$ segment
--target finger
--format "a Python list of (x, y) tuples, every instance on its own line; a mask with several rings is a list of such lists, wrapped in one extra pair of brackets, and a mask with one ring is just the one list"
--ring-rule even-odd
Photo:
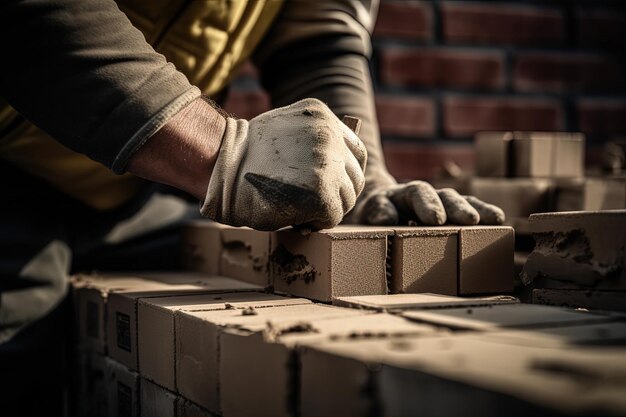
[(456, 191), (450, 188), (447, 188), (436, 191), (439, 196), (448, 216), (449, 220), (453, 223), (461, 225), (474, 225), (478, 224), (480, 220), (480, 216), (477, 210), (473, 207)]
[(356, 159), (358, 161), (359, 165), (364, 172), (367, 160), (367, 151), (365, 146), (356, 134), (347, 126), (343, 122), (339, 122), (340, 127), (343, 134), (344, 142)]
[(399, 215), (395, 206), (389, 198), (382, 194), (376, 194), (368, 199), (363, 206), (360, 216), (359, 221), (362, 224), (382, 226), (393, 226), (399, 224)]
[(406, 186), (406, 192), (408, 196), (411, 208), (421, 222), (427, 225), (443, 225), (447, 220), (446, 210), (437, 192), (429, 183), (422, 181), (413, 181)]
[(499, 225), (504, 223), (506, 217), (504, 212), (501, 208), (491, 204), (485, 202), (473, 196), (464, 196), (465, 200), (473, 207), (474, 207), (480, 216), (480, 223), (487, 225)]
[(364, 172), (356, 158), (352, 155), (346, 155), (346, 159), (344, 162), (344, 166), (345, 172), (350, 181), (357, 198), (360, 195), (364, 188), (365, 184), (365, 179)]

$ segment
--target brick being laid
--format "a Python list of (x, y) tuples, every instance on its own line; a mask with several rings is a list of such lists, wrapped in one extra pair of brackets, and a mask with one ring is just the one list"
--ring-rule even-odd
[[(382, 313), (330, 318), (315, 316), (296, 318), (278, 323), (271, 322), (264, 330), (260, 331), (247, 327), (226, 330), (220, 339), (220, 396), (223, 415), (254, 416), (261, 410), (272, 416), (286, 416), (297, 415), (298, 396), (294, 390), (298, 385), (299, 371), (298, 360), (300, 347), (314, 345), (329, 340), (383, 338), (404, 335), (418, 335), (429, 336), (442, 333), (431, 326), (413, 323), (397, 316)], [(319, 401), (324, 402), (325, 398), (319, 396)]]
[(174, 317), (176, 311), (211, 311), (233, 309), (257, 308), (304, 304), (310, 304), (311, 300), (282, 297), (277, 295), (255, 292), (239, 292), (237, 293), (221, 293), (145, 298), (139, 298), (137, 308), (137, 337), (138, 367), (142, 376), (174, 392), (177, 392), (175, 370), (176, 323)]
[(513, 290), (514, 229), (508, 226), (444, 226), (440, 227), (393, 227), (393, 234), (389, 237), (391, 241), (390, 262), (391, 267), (390, 288), (392, 293), (434, 293), (446, 295), (470, 295), (507, 293)]
[(106, 309), (106, 345), (108, 354), (116, 360), (134, 370), (138, 370), (137, 327), (137, 307), (139, 299), (144, 298), (170, 296), (188, 294), (201, 294), (255, 291), (262, 291), (261, 287), (230, 278), (190, 272), (164, 272), (160, 273), (146, 273), (134, 274), (143, 284), (125, 291), (113, 291), (108, 294)]
[[(273, 326), (285, 326), (288, 322), (294, 332), (298, 327), (297, 323), (363, 315), (362, 311), (315, 304), (296, 305), (249, 309), (233, 309), (214, 311), (195, 311), (189, 312), (179, 311), (175, 312), (176, 330), (176, 384), (180, 394), (214, 413), (225, 413), (224, 406), (220, 401), (222, 354), (227, 351), (220, 349), (222, 336), (227, 329), (243, 329), (247, 332), (262, 331), (267, 328), (269, 322)], [(238, 356), (235, 360), (245, 363), (253, 362), (253, 368), (266, 369), (272, 364), (264, 364), (259, 358), (263, 357), (265, 351), (259, 351), (248, 357)], [(266, 403), (269, 416), (282, 413), (285, 407), (284, 403)], [(242, 404), (232, 404), (228, 401), (225, 409), (245, 407), (247, 402), (238, 397), (236, 401)], [(243, 378), (235, 381), (243, 386), (248, 382)], [(273, 388), (277, 387), (277, 382), (271, 382), (268, 386)], [(272, 372), (280, 372), (280, 368), (274, 368)], [(238, 374), (233, 374), (228, 377), (237, 378)], [(271, 373), (266, 377), (272, 377)]]
[(317, 231), (306, 235), (294, 230), (282, 230), (273, 233), (271, 239), (271, 253), (269, 259), (270, 276), (275, 290), (320, 301), (329, 302), (335, 297), (355, 295), (387, 294), (386, 266), (387, 248), (387, 237), (391, 233), (389, 229), (348, 226), (340, 226), (333, 229)]
[(537, 214), (530, 216), (529, 222), (536, 244), (525, 265), (521, 277), (524, 284), (539, 288), (566, 289), (626, 290), (626, 260), (624, 253), (626, 242), (626, 210), (608, 210), (592, 212), (564, 212)]
[(392, 293), (434, 293), (446, 295), (454, 295), (458, 294), (457, 273), (459, 267), (458, 248), (459, 229), (450, 227), (394, 227), (391, 239), (390, 254), (391, 273), (389, 286)]

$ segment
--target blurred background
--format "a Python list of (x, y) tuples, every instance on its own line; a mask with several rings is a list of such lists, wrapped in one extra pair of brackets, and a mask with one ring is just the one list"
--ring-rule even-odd
[[(466, 172), (473, 172), (475, 159), (472, 140), (476, 132), (510, 130), (584, 132), (587, 138), (586, 164), (591, 167), (601, 163), (602, 146), (605, 142), (626, 137), (626, 4), (623, 0), (471, 1), (419, 0), (382, 0), (373, 37), (374, 50), (371, 66), (375, 84), (377, 109), (387, 163), (391, 173), (399, 179), (430, 179), (437, 176), (445, 162), (452, 161)], [(254, 67), (248, 63), (242, 68), (225, 104), (226, 110), (242, 117), (253, 117), (269, 108), (269, 100), (258, 84)]]

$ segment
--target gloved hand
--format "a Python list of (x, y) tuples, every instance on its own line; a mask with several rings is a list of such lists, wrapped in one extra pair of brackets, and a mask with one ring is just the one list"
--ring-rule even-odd
[(205, 216), (219, 222), (236, 226), (248, 226), (261, 230), (275, 230), (288, 225), (304, 225), (317, 229), (334, 227), (354, 205), (364, 186), (364, 172), (367, 156), (366, 148), (354, 132), (338, 119), (324, 103), (315, 99), (305, 99), (291, 105), (266, 112), (249, 121), (229, 118), (201, 212)]
[(347, 222), (354, 223), (377, 225), (391, 225), (406, 224), (410, 220), (417, 221), (422, 224), (431, 226), (442, 225), (447, 222), (460, 225), (474, 225), (478, 224), (495, 225), (502, 224), (505, 219), (505, 214), (499, 207), (486, 203), (473, 196), (462, 196), (456, 191), (450, 188), (435, 190), (429, 183), (422, 181), (413, 181), (405, 184), (391, 184), (375, 188), (361, 196), (355, 208), (346, 219)]

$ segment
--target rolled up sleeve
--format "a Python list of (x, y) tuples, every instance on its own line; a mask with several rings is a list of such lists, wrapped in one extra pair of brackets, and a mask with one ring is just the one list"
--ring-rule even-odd
[(200, 91), (189, 83), (186, 77), (148, 44), (140, 31), (135, 28), (112, 0), (62, 0), (52, 1), (30, 0), (4, 0), (0, 6), (0, 36), (3, 40), (4, 64), (0, 66), (0, 94), (9, 104), (26, 118), (66, 146), (108, 166), (116, 173), (123, 173), (129, 160), (145, 141), (181, 109), (200, 95)]

